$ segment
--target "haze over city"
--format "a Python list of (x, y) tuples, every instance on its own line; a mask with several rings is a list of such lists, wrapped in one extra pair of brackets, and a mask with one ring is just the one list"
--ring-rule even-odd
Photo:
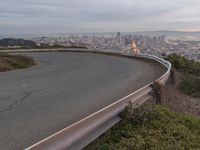
[(200, 20), (199, 16), (200, 12), (200, 0), (170, 0), (166, 1), (160, 0), (155, 0), (151, 1), (145, 0), (142, 1), (138, 0), (108, 0), (110, 1), (103, 0), (99, 1), (89, 0), (41, 0), (2, 0), (0, 7), (0, 34), (21, 34), (50, 33), (54, 34), (56, 33), (79, 32), (114, 32), (118, 31), (125, 32), (159, 30), (200, 31)]

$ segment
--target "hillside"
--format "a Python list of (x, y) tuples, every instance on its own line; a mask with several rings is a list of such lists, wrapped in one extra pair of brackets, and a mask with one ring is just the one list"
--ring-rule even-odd
[(170, 61), (175, 69), (182, 74), (182, 78), (179, 80), (181, 80), (178, 86), (178, 89), (184, 93), (195, 97), (199, 97), (200, 99), (200, 62), (194, 61), (195, 60), (190, 60), (184, 57), (176, 55), (177, 54), (171, 54), (173, 55), (169, 55), (166, 59)]
[(6, 38), (5, 39), (1, 39), (0, 42), (0, 47), (8, 48), (11, 47), (20, 47), (29, 48), (33, 48), (37, 47), (36, 43), (32, 41), (28, 40), (20, 39)]
[(152, 105), (144, 105), (136, 109), (129, 108), (122, 113), (122, 119), (119, 123), (109, 130), (99, 138), (84, 149), (87, 150), (132, 150), (141, 150), (145, 149), (152, 150), (158, 149), (157, 150), (189, 149), (200, 149), (200, 119), (187, 115), (179, 114), (172, 112), (164, 107)]
[(165, 30), (161, 31), (154, 31), (138, 32), (133, 33), (138, 35), (139, 34), (150, 36), (159, 36), (164, 34), (165, 35), (167, 39), (178, 40), (190, 40), (199, 41), (200, 39), (200, 32), (191, 32), (175, 31), (168, 31)]

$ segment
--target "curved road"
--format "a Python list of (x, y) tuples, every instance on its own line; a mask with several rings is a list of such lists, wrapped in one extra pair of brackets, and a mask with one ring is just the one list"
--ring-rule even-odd
[(104, 107), (147, 84), (156, 79), (163, 74), (165, 70), (158, 64), (141, 60), (98, 54), (86, 53), (77, 53), (67, 52), (63, 53), (59, 52), (54, 52), (52, 53), (27, 53), (27, 55), (34, 57), (37, 62), (40, 62), (38, 66), (29, 69), (5, 73), (0, 73), (0, 149), (8, 150), (12, 150), (25, 148), (39, 141), (71, 124)]

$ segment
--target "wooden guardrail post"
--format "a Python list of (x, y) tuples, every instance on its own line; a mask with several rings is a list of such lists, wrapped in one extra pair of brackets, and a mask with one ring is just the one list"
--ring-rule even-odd
[(156, 81), (155, 81), (152, 86), (153, 86), (153, 96), (156, 104), (161, 105), (162, 105), (162, 104), (164, 100), (164, 87), (160, 82)]
[(171, 75), (170, 73), (171, 77), (170, 75), (172, 83), (175, 84), (176, 82), (176, 69), (175, 68), (171, 68), (171, 73), (170, 71)]

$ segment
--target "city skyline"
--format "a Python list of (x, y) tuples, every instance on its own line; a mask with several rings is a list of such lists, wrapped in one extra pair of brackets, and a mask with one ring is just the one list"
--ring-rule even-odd
[(106, 0), (98, 1), (86, 0), (82, 1), (78, 0), (66, 0), (68, 1), (60, 0), (59, 1), (53, 0), (28, 0), (2, 0), (0, 7), (0, 34), (36, 34), (49, 33), (51, 34), (73, 32), (114, 32), (118, 31), (123, 32), (146, 31), (166, 30), (185, 31), (200, 31), (200, 17), (197, 15), (200, 14), (200, 0), (171, 0), (167, 1), (157, 0), (150, 1), (128, 0), (116, 0), (104, 1)]

